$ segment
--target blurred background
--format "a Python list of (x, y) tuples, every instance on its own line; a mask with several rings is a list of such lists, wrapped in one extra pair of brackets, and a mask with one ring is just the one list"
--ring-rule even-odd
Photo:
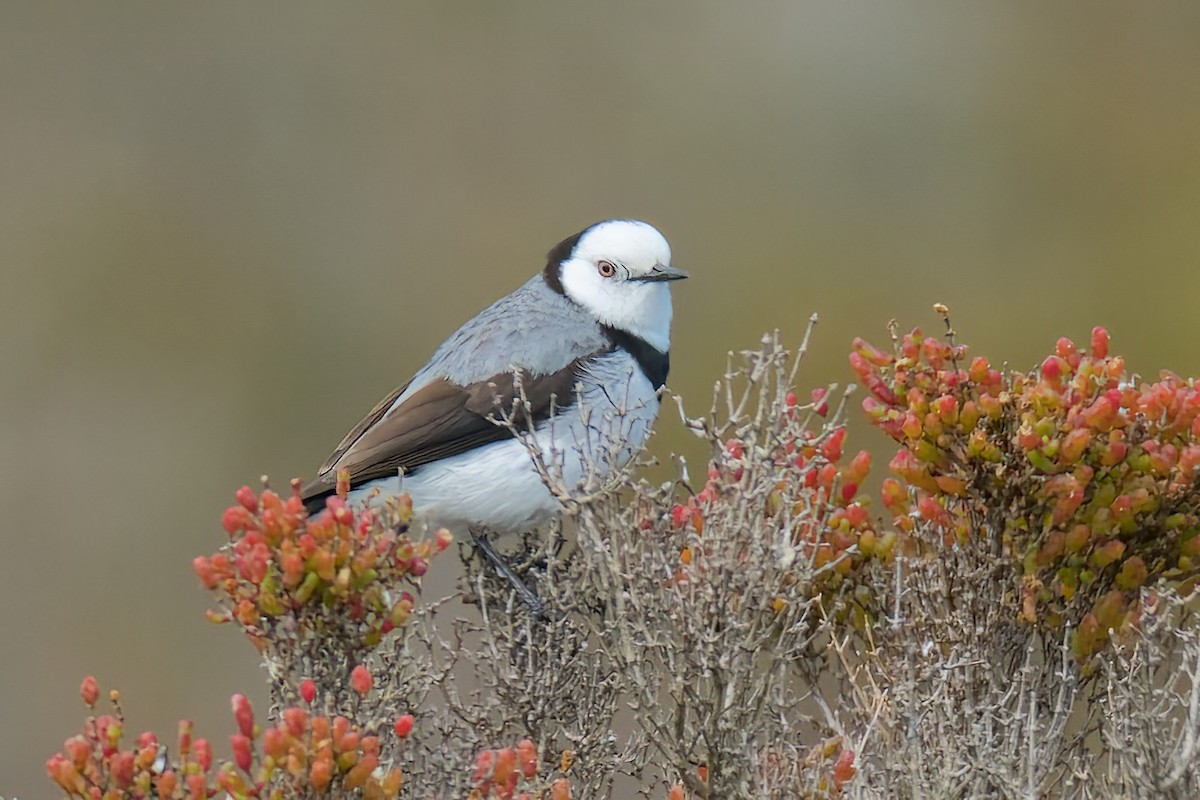
[[(256, 656), (232, 628), (212, 627), (190, 560), (224, 541), (218, 517), (239, 484), (311, 473), (348, 428), (462, 322), (540, 268), (551, 244), (599, 219), (630, 215), (660, 226), (694, 279), (677, 287), (671, 385), (700, 411), (729, 350), (751, 346), (771, 327), (798, 341), (810, 312), (822, 315), (803, 387), (850, 379), (844, 355), (854, 334), (885, 341), (887, 320), (938, 330), (931, 303), (949, 304), (962, 339), (993, 360), (1032, 367), (1062, 334), (1084, 343), (1093, 324), (1106, 324), (1135, 371), (1197, 373), (1200, 348), (1194, 318), (1200, 284), (1200, 4), (1135, 14), (1101, 5), (915, 4), (544, 3), (540, 4), (155, 4), (5, 4), (0, 22), (0, 575), (0, 797), (53, 797), (41, 765), (85, 716), (76, 689), (86, 673), (123, 690), (130, 728), (171, 733), (179, 717), (195, 717), (200, 734), (227, 741), (231, 692), (263, 700)], [(669, 416), (653, 446), (660, 455), (694, 447)], [(883, 449), (881, 440), (857, 420), (849, 444)]]

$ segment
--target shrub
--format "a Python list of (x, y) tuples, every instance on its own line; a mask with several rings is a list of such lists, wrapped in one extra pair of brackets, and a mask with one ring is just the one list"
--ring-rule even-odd
[[(119, 697), (46, 763), (51, 778), (70, 798), (233, 797), (591, 798), (633, 795), (679, 798), (994, 797), (1188, 797), (1200, 792), (1200, 638), (1192, 608), (1200, 515), (1200, 401), (1193, 382), (1167, 373), (1151, 384), (1129, 374), (1098, 327), (1086, 353), (1065, 339), (1031, 372), (998, 369), (957, 342), (948, 322), (945, 339), (893, 332), (890, 353), (856, 339), (849, 360), (869, 394), (862, 404), (869, 420), (900, 445), (881, 490), (884, 520), (864, 492), (872, 458), (846, 452), (846, 392), (833, 385), (802, 393), (794, 387), (813, 327), (794, 356), (773, 335), (731, 361), (706, 414), (680, 417), (710, 451), (701, 471), (677, 458), (678, 478), (657, 486), (626, 472), (579, 487), (563, 483), (555, 460), (517, 425), (524, 409), (501, 410), (497, 421), (526, 441), (532, 462), (565, 508), (561, 522), (508, 546), (506, 558), (541, 600), (536, 613), (464, 543), (457, 549), (466, 567), (456, 589), (442, 597), (424, 587), (425, 573), (443, 569), (451, 534), (415, 528), (404, 498), (364, 511), (331, 497), (323, 514), (309, 518), (298, 497), (242, 488), (222, 519), (230, 541), (193, 567), (220, 605), (210, 618), (240, 627), (263, 658), (273, 703), (269, 719), (260, 722), (243, 696), (234, 695), (231, 760), (214, 764), (212, 746), (183, 723), (171, 749), (147, 732), (125, 748)], [(99, 703), (99, 688), (89, 677), (81, 691), (89, 708)]]

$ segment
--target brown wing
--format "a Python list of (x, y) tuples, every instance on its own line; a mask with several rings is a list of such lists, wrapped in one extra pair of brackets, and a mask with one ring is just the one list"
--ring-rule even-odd
[[(415, 392), (390, 414), (386, 412), (407, 386), (401, 387), (379, 403), (347, 436), (322, 466), (317, 477), (302, 490), (303, 499), (311, 505), (335, 489), (337, 470), (348, 469), (352, 487), (378, 478), (395, 476), (400, 469), (409, 470), (511, 436), (510, 430), (491, 421), (496, 412), (512, 410), (517, 396), (513, 373), (503, 373), (469, 386), (461, 386), (444, 379), (435, 380)], [(552, 407), (560, 409), (575, 403), (578, 368), (590, 357), (575, 360), (555, 373), (537, 376), (522, 375), (521, 383), (531, 407), (532, 422), (549, 418)]]
[(329, 471), (354, 443), (362, 436), (364, 432), (376, 423), (392, 405), (399, 396), (407, 389), (411, 382), (409, 381), (395, 389), (380, 401), (343, 439), (318, 470), (318, 477)]

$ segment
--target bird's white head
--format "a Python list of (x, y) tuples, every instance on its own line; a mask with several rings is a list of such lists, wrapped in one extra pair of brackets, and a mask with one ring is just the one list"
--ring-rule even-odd
[(686, 273), (672, 266), (670, 246), (660, 232), (647, 223), (631, 220), (611, 220), (596, 224), (559, 244), (550, 254), (546, 279), (569, 299), (592, 312), (601, 323), (637, 336), (661, 352), (669, 351), (672, 308), (668, 282), (688, 277)]

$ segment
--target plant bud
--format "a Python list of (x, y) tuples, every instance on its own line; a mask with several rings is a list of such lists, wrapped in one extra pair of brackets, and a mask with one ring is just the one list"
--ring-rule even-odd
[(89, 707), (94, 707), (99, 698), (99, 690), (98, 683), (93, 676), (88, 676), (82, 681), (80, 689), (81, 696), (85, 704)]
[(535, 745), (530, 739), (526, 738), (519, 742), (517, 747), (518, 765), (521, 773), (526, 779), (531, 780), (535, 777), (538, 771), (538, 753)]
[(943, 395), (935, 400), (932, 405), (940, 421), (947, 425), (953, 425), (958, 422), (959, 412), (958, 399), (951, 395)]
[(514, 748), (508, 747), (496, 751), (496, 760), (492, 776), (493, 781), (500, 784), (506, 784), (511, 776), (513, 776), (516, 771), (517, 754)]
[(1106, 567), (1120, 559), (1126, 549), (1126, 545), (1122, 541), (1114, 539), (1107, 542), (1093, 551), (1089, 561), (1091, 565), (1099, 569)]
[(1124, 561), (1115, 579), (1116, 585), (1122, 589), (1131, 590), (1140, 588), (1145, 582), (1148, 576), (1148, 570), (1141, 556), (1134, 555)]
[(911, 441), (914, 442), (921, 440), (924, 434), (924, 426), (919, 416), (911, 410), (905, 412), (901, 426), (902, 433)]
[(1080, 428), (1072, 431), (1064, 437), (1059, 453), (1060, 461), (1067, 464), (1075, 464), (1081, 459), (1092, 441), (1093, 435), (1092, 431), (1087, 428)]
[(1068, 553), (1078, 553), (1087, 546), (1087, 542), (1091, 539), (1092, 531), (1087, 525), (1080, 523), (1073, 528), (1067, 531), (1066, 541), (1062, 542), (1066, 545)]
[(843, 447), (846, 434), (846, 427), (839, 427), (832, 432), (821, 444), (821, 450), (822, 454), (828, 461), (833, 462), (838, 461), (841, 457), (843, 453)]
[(205, 587), (210, 590), (215, 590), (219, 584), (219, 580), (212, 566), (212, 562), (207, 558), (203, 556), (199, 556), (193, 559), (193, 569)]
[(385, 800), (393, 800), (398, 796), (402, 783), (402, 773), (397, 769), (393, 770), (389, 770), (380, 780), (380, 789)]
[(222, 527), (228, 534), (232, 536), (242, 531), (248, 527), (251, 520), (248, 512), (242, 506), (231, 506), (223, 513), (222, 520)]
[(252, 766), (253, 753), (251, 741), (249, 737), (241, 733), (233, 734), (230, 738), (231, 749), (233, 753), (235, 764), (244, 772), (249, 772)]
[(156, 796), (160, 798), (174, 798), (179, 784), (178, 774), (171, 770), (167, 770), (158, 776), (155, 782)]
[(276, 762), (282, 762), (286, 757), (288, 749), (287, 737), (284, 730), (278, 727), (272, 726), (263, 731), (262, 744), (262, 748), (264, 753)]
[(864, 380), (870, 375), (874, 373), (873, 368), (867, 359), (857, 352), (851, 352), (848, 357), (849, 362), (851, 367), (860, 378)]
[(361, 696), (366, 696), (370, 691), (373, 686), (373, 679), (368, 669), (363, 665), (359, 663), (352, 671), (350, 680), (352, 688)]
[(495, 752), (491, 750), (484, 750), (478, 754), (476, 759), (475, 768), (473, 776), (473, 784), (479, 788), (490, 782), (495, 762)]
[(284, 723), (290, 735), (297, 738), (303, 735), (307, 726), (308, 720), (307, 712), (303, 709), (296, 707), (289, 707), (284, 709), (283, 716)]
[(118, 788), (123, 789), (128, 787), (133, 783), (134, 767), (134, 754), (129, 751), (120, 751), (112, 756), (109, 762), (110, 773)]
[[(828, 414), (829, 406), (827, 398), (828, 390), (823, 387), (819, 387), (812, 390), (810, 395), (813, 406), (813, 411), (819, 416), (824, 417)], [(794, 407), (796, 402), (795, 394), (789, 392), (790, 403), (788, 402), (789, 407)]]
[(394, 730), (397, 736), (403, 739), (409, 735), (413, 729), (415, 722), (413, 715), (409, 714), (398, 716), (394, 723)]
[(312, 565), (319, 578), (328, 583), (333, 583), (336, 579), (337, 574), (336, 559), (336, 554), (332, 548), (336, 545), (329, 544), (318, 550), (313, 554)]
[(331, 759), (318, 759), (311, 764), (309, 772), (309, 783), (317, 794), (323, 794), (331, 784), (333, 772), (333, 764)]
[(440, 528), (435, 535), (435, 551), (441, 552), (448, 548), (453, 541), (453, 535), (447, 528)]
[(194, 762), (199, 765), (202, 771), (206, 772), (211, 768), (213, 761), (213, 755), (211, 746), (208, 740), (204, 738), (197, 738), (192, 746)]
[(82, 770), (88, 762), (92, 751), (90, 746), (83, 737), (77, 735), (65, 741), (63, 750), (67, 757), (76, 769)]
[(252, 709), (249, 701), (246, 696), (239, 693), (235, 694), (231, 697), (231, 708), (240, 733), (245, 736), (251, 738), (254, 736), (254, 718)]
[(248, 486), (242, 486), (235, 494), (235, 498), (238, 503), (250, 513), (257, 513), (259, 506), (259, 501), (253, 490)]

